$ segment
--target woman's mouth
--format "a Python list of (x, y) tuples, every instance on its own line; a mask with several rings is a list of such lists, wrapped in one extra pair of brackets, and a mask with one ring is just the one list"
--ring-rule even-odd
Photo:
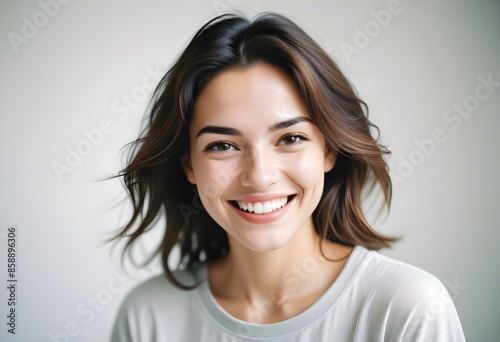
[(280, 209), (289, 203), (296, 195), (289, 195), (291, 196), (286, 196), (265, 201), (248, 202), (238, 201), (229, 201), (232, 206), (245, 212), (256, 214), (266, 214)]

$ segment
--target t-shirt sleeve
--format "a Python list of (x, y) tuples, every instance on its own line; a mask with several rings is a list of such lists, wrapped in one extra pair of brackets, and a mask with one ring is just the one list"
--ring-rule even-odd
[(110, 340), (113, 342), (155, 342), (186, 341), (185, 336), (189, 339), (190, 327), (186, 318), (190, 316), (193, 305), (193, 296), (192, 292), (176, 289), (163, 274), (152, 278), (139, 285), (130, 292), (124, 299), (116, 317), (112, 331)]
[(449, 294), (446, 288), (438, 279), (431, 275), (423, 272), (417, 274), (409, 280), (405, 286), (399, 291), (394, 301), (396, 310), (398, 315), (405, 317), (405, 323), (401, 332), (401, 341), (412, 341), (455, 342), (466, 341), (458, 314), (452, 299)]
[[(169, 340), (167, 336), (164, 336), (163, 331), (168, 331), (171, 321), (168, 316), (164, 314), (170, 303), (169, 296), (171, 287), (163, 276), (156, 276), (140, 284), (131, 291), (125, 298), (122, 303), (115, 320), (110, 339), (113, 342), (147, 342), (160, 341), (164, 342)], [(159, 331), (158, 321), (162, 322), (161, 325), (162, 330)]]
[(146, 336), (149, 330), (144, 328), (143, 324), (148, 321), (152, 321), (151, 316), (148, 320), (148, 313), (144, 307), (138, 306), (133, 294), (131, 294), (124, 300), (120, 308), (113, 327), (110, 342), (129, 342), (152, 341), (150, 336)]
[(129, 342), (136, 341), (132, 337), (129, 324), (127, 317), (126, 310), (122, 303), (122, 306), (115, 320), (111, 335), (110, 342), (118, 342), (120, 341)]

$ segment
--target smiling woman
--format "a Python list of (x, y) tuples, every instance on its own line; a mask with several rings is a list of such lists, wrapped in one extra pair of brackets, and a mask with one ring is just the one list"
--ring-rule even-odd
[[(389, 152), (370, 135), (371, 124), (363, 111), (364, 105), (333, 61), (310, 37), (291, 21), (280, 15), (268, 13), (251, 20), (229, 14), (215, 18), (200, 29), (157, 88), (148, 128), (134, 144), (129, 165), (122, 171), (134, 206), (133, 216), (118, 237), (128, 238), (127, 247), (152, 226), (160, 215), (166, 214), (167, 220), (161, 250), (165, 273), (142, 284), (129, 294), (118, 314), (112, 336), (113, 341), (369, 341), (458, 341), (464, 339), (458, 315), (444, 286), (433, 276), (414, 267), (380, 255), (375, 251), (395, 240), (380, 235), (371, 228), (361, 211), (362, 190), (378, 183), (389, 206), (391, 195), (391, 183), (383, 156)], [(192, 204), (193, 187), (201, 202), (203, 210), (187, 216), (180, 209)], [(174, 246), (180, 246), (181, 257), (177, 269), (170, 269), (168, 261)]]
[[(324, 173), (332, 169), (336, 155), (335, 151), (328, 148), (320, 131), (313, 123), (293, 82), (288, 76), (275, 67), (262, 63), (251, 67), (226, 71), (214, 78), (206, 87), (198, 98), (190, 128), (190, 154), (184, 157), (184, 170), (189, 181), (197, 186), (201, 200), (207, 212), (228, 234), (231, 248), (234, 249), (236, 244), (240, 244), (249, 250), (262, 252), (280, 249), (284, 254), (286, 249), (297, 249), (289, 241), (293, 237), (298, 238), (297, 231), (305, 229), (315, 235), (312, 214), (322, 196)], [(216, 175), (222, 170), (230, 168), (234, 171), (216, 191), (206, 191)]]

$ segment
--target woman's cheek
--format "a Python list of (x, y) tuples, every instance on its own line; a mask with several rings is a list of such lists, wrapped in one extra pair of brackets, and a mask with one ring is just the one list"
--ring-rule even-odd
[(323, 179), (324, 176), (323, 167), (324, 160), (321, 154), (310, 150), (306, 150), (296, 154), (289, 158), (285, 158), (282, 165), (289, 175), (293, 177), (298, 184), (303, 186), (314, 184)]
[(199, 165), (198, 170), (197, 181), (198, 190), (202, 196), (210, 200), (220, 198), (233, 182), (241, 168), (236, 159), (230, 159), (226, 160), (211, 160)]

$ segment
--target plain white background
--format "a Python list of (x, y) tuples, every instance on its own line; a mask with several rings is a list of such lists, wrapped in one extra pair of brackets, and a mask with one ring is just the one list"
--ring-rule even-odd
[[(1, 259), (0, 335), (2, 341), (106, 341), (121, 300), (137, 282), (161, 271), (156, 260), (150, 268), (131, 268), (127, 278), (119, 265), (119, 251), (101, 243), (128, 218), (131, 208), (119, 202), (125, 195), (119, 180), (99, 181), (118, 172), (122, 164), (120, 149), (137, 136), (152, 87), (199, 27), (222, 10), (236, 8), (249, 16), (262, 11), (275, 11), (289, 16), (307, 31), (336, 59), (370, 108), (370, 119), (381, 128), (381, 140), (394, 152), (388, 160), (395, 180), (391, 213), (373, 222), (380, 232), (403, 236), (401, 241), (383, 253), (418, 266), (436, 275), (448, 288), (461, 317), (466, 336), (471, 341), (493, 341), (499, 336), (499, 270), (500, 186), (497, 175), (499, 166), (500, 48), (498, 43), (500, 3), (496, 1), (402, 1), (394, 8), (388, 0), (350, 2), (346, 1), (213, 0), (201, 1), (66, 1), (2, 1), (0, 3), (0, 247)], [(17, 335), (7, 333), (6, 233), (9, 226), (17, 226)], [(141, 258), (154, 247), (162, 231), (153, 231), (134, 252)], [(489, 89), (481, 84), (490, 78)]]

